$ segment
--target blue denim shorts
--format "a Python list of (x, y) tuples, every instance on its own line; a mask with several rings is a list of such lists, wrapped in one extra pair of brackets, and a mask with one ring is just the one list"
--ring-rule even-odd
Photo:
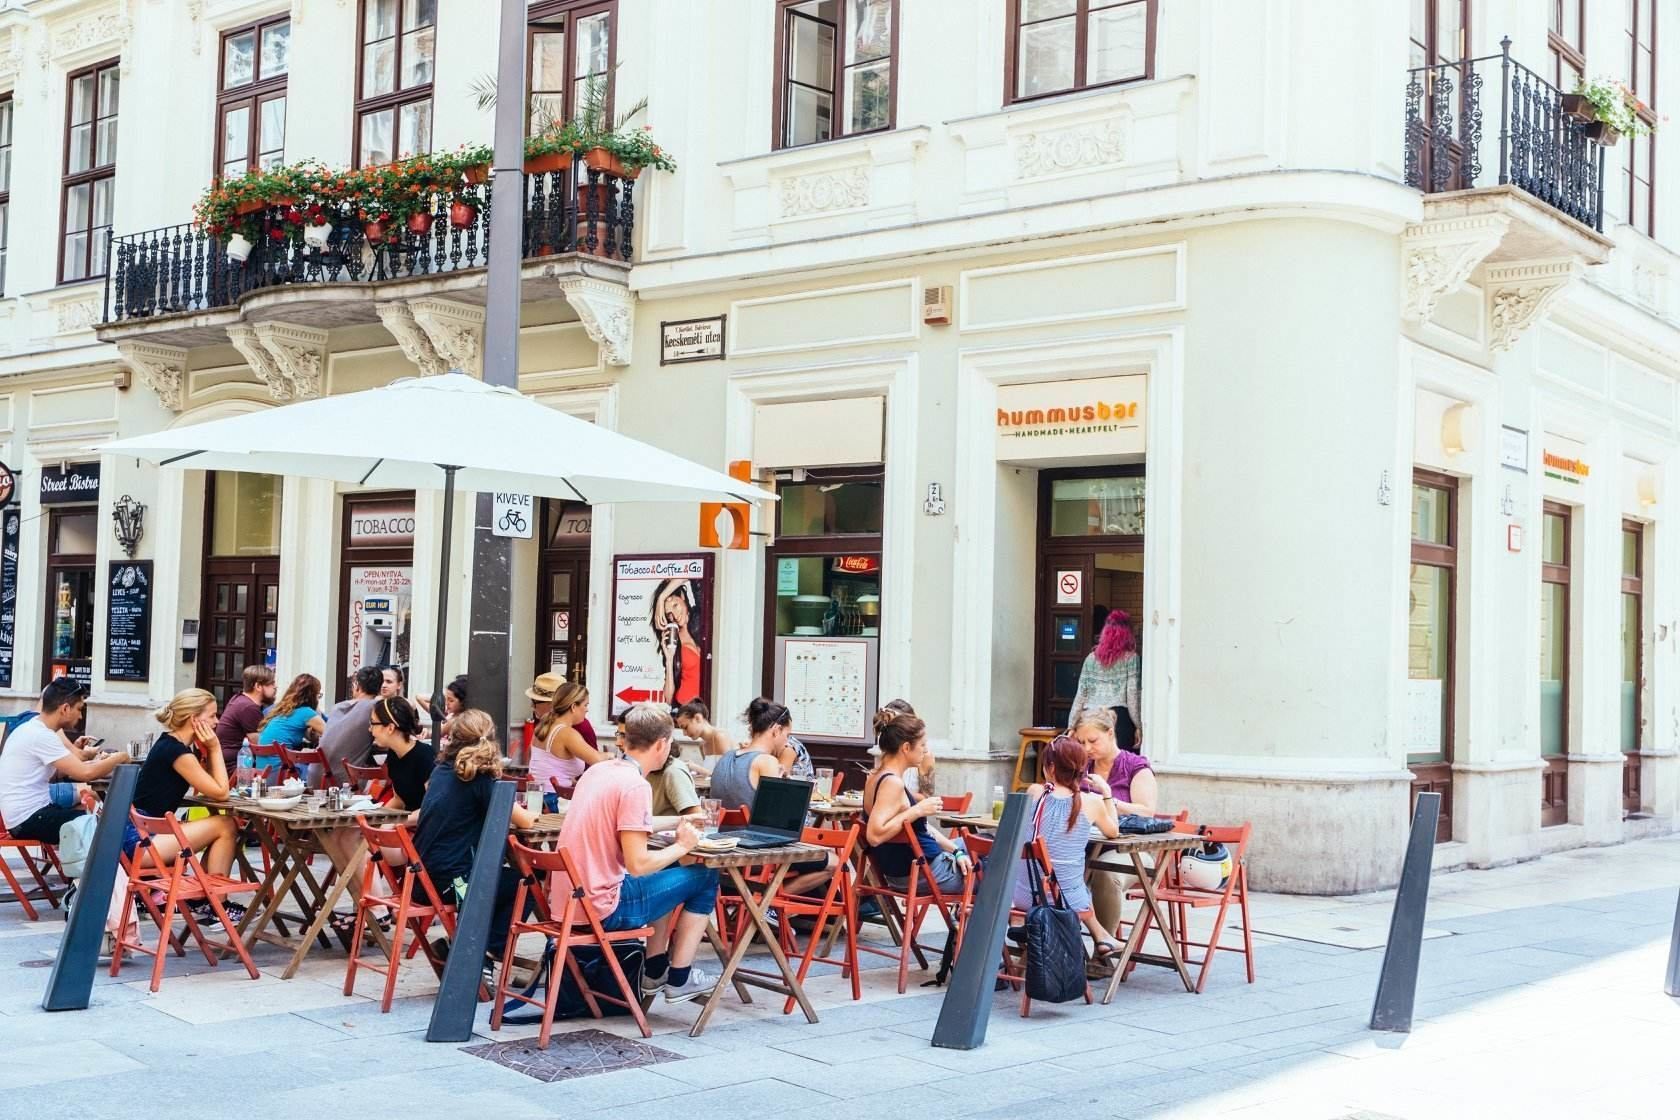
[(629, 929), (650, 925), (675, 910), (679, 905), (688, 913), (707, 914), (714, 909), (719, 883), (719, 873), (714, 869), (697, 866), (671, 866), (645, 876), (627, 876), (621, 881), (619, 905), (602, 923), (607, 931)]
[(50, 783), (49, 788), (50, 803), (59, 807), (68, 808), (76, 805), (75, 786), (70, 782), (61, 781)]

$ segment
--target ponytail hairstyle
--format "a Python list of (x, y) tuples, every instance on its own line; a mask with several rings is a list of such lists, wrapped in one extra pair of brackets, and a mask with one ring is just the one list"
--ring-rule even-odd
[(789, 709), (776, 701), (760, 696), (751, 702), (745, 712), (745, 717), (751, 737), (756, 737), (767, 733), (775, 727), (780, 726), (791, 728), (792, 718)]
[(588, 689), (583, 684), (569, 680), (556, 689), (550, 702), (550, 709), (538, 723), (534, 731), (534, 738), (545, 743), (558, 725), (561, 717), (585, 697)]
[(879, 737), (884, 728), (895, 718), (901, 715), (916, 716), (916, 712), (907, 700), (901, 699), (893, 699), (884, 704), (877, 712), (873, 721), (875, 734)]
[[(1055, 784), (1071, 789), (1077, 799), (1090, 757), (1085, 746), (1071, 736), (1061, 735), (1051, 742), (1044, 752), (1043, 767), (1047, 778)], [(1070, 832), (1081, 815), (1077, 801), (1069, 811), (1067, 828)]]
[(421, 730), (418, 713), (412, 704), (405, 698), (400, 696), (387, 698), (383, 697), (376, 701), (372, 709), (375, 721), (381, 725), (393, 727), (401, 734), (410, 739), (417, 738)]
[(171, 733), (186, 726), (203, 711), (205, 707), (216, 703), (214, 695), (204, 689), (190, 688), (177, 693), (163, 706), (153, 713), (155, 719)]
[(894, 756), (904, 748), (913, 745), (925, 736), (926, 725), (919, 717), (896, 710), (889, 706), (878, 710), (874, 721), (877, 734), (877, 741), (884, 758)]
[(482, 773), (487, 773), (496, 778), (500, 778), (502, 765), (500, 748), (495, 738), (495, 725), (489, 714), (477, 709), (468, 709), (456, 716), (452, 727), (448, 760), (457, 778), (464, 782), (472, 782)]

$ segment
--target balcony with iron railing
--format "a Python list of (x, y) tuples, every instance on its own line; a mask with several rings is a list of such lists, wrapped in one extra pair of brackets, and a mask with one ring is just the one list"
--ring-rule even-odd
[[(324, 300), (384, 299), (387, 286), (413, 290), (429, 279), (473, 283), (472, 270), (484, 269), (495, 226), (488, 183), (462, 201), (438, 196), (420, 218), (383, 231), (352, 220), (338, 223), (323, 237), (312, 236), (293, 222), (262, 222), (270, 235), (257, 241), (242, 260), (229, 255), (229, 242), (189, 223), (109, 237), (102, 337), (132, 337), (140, 327), (147, 333), (190, 334), (193, 328), (180, 320), (235, 308), (259, 292), (314, 290)], [(633, 180), (579, 165), (575, 168), (526, 175), (522, 254), (528, 264), (572, 256), (584, 273), (621, 272), (631, 261), (634, 230)]]
[(1564, 93), (1510, 55), (1511, 39), (1502, 39), (1500, 54), (1411, 69), (1406, 90), (1405, 141), (1405, 183), (1430, 195), (1489, 186), (1484, 149), (1489, 142), (1484, 123), (1484, 104), (1489, 76), (1497, 77), (1497, 185), (1512, 185), (1583, 226), (1601, 232), (1603, 227), (1605, 158), (1604, 129), (1599, 122), (1583, 120), (1564, 110)]

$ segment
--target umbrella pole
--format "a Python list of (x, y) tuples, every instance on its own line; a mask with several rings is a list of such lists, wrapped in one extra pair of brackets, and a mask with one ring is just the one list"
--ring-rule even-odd
[[(448, 624), (448, 607), (456, 475), (460, 467), (444, 465), (445, 479), (438, 584), (437, 622), (433, 677), (430, 688), (431, 717), (436, 724), (443, 710), (443, 696), (446, 644)], [(441, 748), (441, 733), (434, 727), (434, 748)]]

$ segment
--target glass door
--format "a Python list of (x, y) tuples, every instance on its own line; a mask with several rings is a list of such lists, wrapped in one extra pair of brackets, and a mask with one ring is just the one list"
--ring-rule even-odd
[(1569, 624), (1571, 581), (1571, 515), (1569, 507), (1548, 501), (1543, 512), (1540, 693), (1540, 751), (1545, 767), (1542, 773), (1541, 826), (1548, 827), (1568, 823), (1568, 785), (1570, 642)]
[(1456, 542), (1457, 482), (1452, 478), (1420, 471), (1414, 473), (1411, 559), (1408, 606), (1406, 742), (1408, 767), (1412, 774), (1411, 798), (1414, 808), (1418, 794), (1432, 791), (1442, 796), (1437, 828), (1437, 842), (1451, 840), (1453, 713), (1454, 615), (1456, 592)]
[(1620, 747), (1624, 757), (1622, 792), (1624, 815), (1638, 814), (1642, 808), (1642, 711), (1641, 698), (1643, 667), (1643, 526), (1638, 522), (1624, 521), (1621, 536), (1621, 680), (1619, 702), (1620, 726)]
[(537, 623), (536, 673), (553, 672), (579, 684), (587, 682), (589, 577), (591, 522), (589, 506), (549, 500), (544, 502), (544, 547), (539, 575), (540, 614)]

